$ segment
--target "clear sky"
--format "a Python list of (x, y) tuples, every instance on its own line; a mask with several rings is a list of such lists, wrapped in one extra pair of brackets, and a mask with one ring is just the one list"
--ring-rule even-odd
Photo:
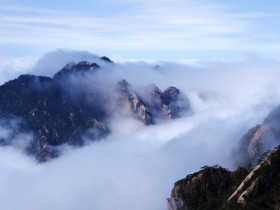
[(127, 58), (152, 59), (175, 59), (217, 57), (239, 57), (249, 53), (264, 56), (275, 56), (280, 57), (280, 0), (237, 0), (233, 1), (225, 0), (104, 0), (81, 0), (77, 1), (65, 0), (42, 0), (38, 1), (30, 0), (0, 0), (0, 53), (12, 56), (40, 56), (46, 52), (58, 49), (85, 50), (98, 54), (107, 56), (118, 55)]

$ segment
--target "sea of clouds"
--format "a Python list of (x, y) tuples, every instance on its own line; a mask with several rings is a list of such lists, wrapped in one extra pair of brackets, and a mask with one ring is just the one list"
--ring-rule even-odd
[(266, 59), (252, 56), (248, 56), (242, 59), (228, 60), (198, 60), (194, 62), (168, 62), (160, 61), (153, 63), (148, 63), (143, 61), (125, 62), (110, 64), (100, 61), (98, 57), (87, 52), (58, 51), (48, 53), (39, 59), (0, 57), (0, 80), (1, 84), (24, 73), (51, 76), (68, 63), (84, 60), (91, 62), (98, 62), (103, 67), (96, 77), (105, 87), (121, 79), (126, 79), (137, 91), (154, 82), (162, 91), (169, 86), (174, 86), (180, 89), (190, 100), (193, 111), (193, 115), (170, 121), (163, 122), (156, 125), (146, 126), (134, 119), (116, 115), (110, 124), (111, 134), (104, 140), (92, 143), (80, 148), (62, 147), (63, 154), (58, 158), (46, 163), (40, 164), (34, 161), (33, 157), (28, 156), (20, 149), (20, 145), (32, 138), (32, 134), (15, 132), (17, 128), (16, 123), (1, 121), (0, 126), (0, 138), (9, 138), (19, 143), (14, 147), (0, 147), (0, 191), (1, 209), (10, 210), (24, 209), (35, 210), (54, 209), (113, 210), (160, 210), (167, 209), (166, 200), (170, 195), (174, 182), (198, 170), (203, 166), (219, 164), (230, 169), (235, 167), (231, 159), (231, 151), (238, 143), (240, 139), (249, 129), (262, 121), (272, 109), (278, 105), (280, 101), (279, 65), (280, 61), (276, 59)]

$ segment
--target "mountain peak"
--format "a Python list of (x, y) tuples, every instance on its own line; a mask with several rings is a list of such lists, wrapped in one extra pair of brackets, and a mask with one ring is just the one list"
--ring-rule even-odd
[(101, 56), (103, 57), (100, 57), (100, 59), (108, 63), (114, 63), (111, 59), (105, 56)]
[[(46, 161), (59, 155), (58, 146), (65, 144), (80, 146), (84, 144), (84, 136), (94, 141), (98, 139), (103, 138), (110, 133), (110, 120), (117, 114), (125, 114), (137, 119), (147, 125), (155, 124), (158, 119), (172, 119), (179, 116), (186, 108), (191, 111), (189, 100), (181, 101), (180, 98), (184, 98), (178, 89), (174, 87), (167, 88), (163, 93), (154, 85), (154, 89), (158, 96), (152, 94), (148, 101), (145, 96), (150, 95), (150, 91), (136, 91), (130, 83), (124, 79), (120, 80), (112, 89), (104, 88), (92, 84), (87, 82), (87, 75), (101, 68), (97, 63), (91, 63), (86, 61), (82, 61), (78, 63), (69, 63), (54, 75), (53, 78), (30, 75), (22, 75), (18, 78), (6, 83), (0, 87), (0, 112), (5, 114), (5, 118), (17, 117), (23, 119), (25, 125), (21, 124), (23, 131), (34, 133), (34, 139), (26, 149), (29, 154), (35, 155), (36, 159), (40, 161)], [(73, 74), (80, 74), (83, 76), (76, 79), (68, 77)], [(100, 81), (100, 85), (106, 85), (106, 82)], [(10, 140), (2, 141), (8, 145)], [(84, 85), (77, 85), (77, 82)]]
[(70, 74), (71, 73), (82, 73), (95, 72), (96, 70), (102, 68), (96, 63), (91, 63), (87, 61), (82, 61), (76, 64), (74, 63), (69, 63), (53, 76), (54, 79), (57, 79), (65, 76)]

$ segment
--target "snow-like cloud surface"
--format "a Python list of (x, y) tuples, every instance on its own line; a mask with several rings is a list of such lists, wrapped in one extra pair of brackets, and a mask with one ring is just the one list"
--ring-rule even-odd
[[(79, 208), (83, 209), (122, 210), (139, 210), (146, 209), (157, 210), (166, 209), (166, 199), (169, 195), (174, 182), (205, 165), (222, 164), (227, 167), (231, 166), (227, 156), (236, 139), (255, 121), (246, 113), (240, 113), (236, 110), (223, 109), (225, 110), (215, 110), (187, 119), (182, 119), (164, 124), (150, 127), (144, 127), (135, 122), (123, 120), (118, 122), (118, 129), (107, 139), (102, 142), (92, 144), (75, 150), (71, 149), (66, 150), (60, 158), (38, 166), (29, 158), (10, 148), (0, 148), (0, 181), (1, 186), (0, 195), (2, 199), (1, 206), (7, 210), (22, 209), (75, 209)], [(134, 122), (135, 126), (130, 132), (126, 130), (131, 127)]]
[[(137, 90), (152, 82), (158, 85), (162, 90), (171, 85), (177, 87), (188, 96), (194, 110), (194, 115), (148, 127), (133, 119), (116, 117), (111, 123), (112, 134), (102, 141), (92, 143), (81, 148), (74, 149), (65, 146), (61, 157), (43, 164), (38, 164), (19, 150), (11, 147), (0, 147), (0, 186), (1, 208), (6, 210), (29, 209), (50, 209), (59, 210), (63, 209), (138, 210), (159, 210), (166, 209), (166, 199), (170, 193), (174, 182), (206, 165), (220, 164), (229, 168), (233, 167), (230, 157), (230, 153), (241, 137), (249, 128), (260, 122), (279, 101), (279, 61), (251, 57), (240, 60), (222, 61), (198, 61), (194, 64), (182, 64), (167, 62), (159, 62), (160, 68), (151, 68), (155, 65), (142, 62), (106, 64), (95, 76), (106, 85), (121, 78), (127, 79)], [(98, 61), (98, 57), (84, 52), (66, 52), (61, 51), (51, 53), (42, 58), (26, 71), (50, 76), (66, 62), (70, 59), (77, 61), (81, 60)], [(9, 130), (13, 130), (13, 124), (6, 126), (0, 124), (0, 137), (9, 135)], [(30, 140), (31, 136), (25, 133), (22, 137)], [(50, 61), (52, 64), (50, 72), (46, 70)], [(8, 78), (20, 72), (10, 72)], [(62, 59), (55, 59), (57, 54)]]

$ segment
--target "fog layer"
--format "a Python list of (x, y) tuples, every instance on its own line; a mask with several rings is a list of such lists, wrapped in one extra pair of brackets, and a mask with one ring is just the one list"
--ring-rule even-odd
[[(158, 62), (159, 68), (152, 68), (157, 64), (149, 64), (142, 62), (106, 64), (96, 77), (106, 85), (123, 78), (129, 82), (137, 89), (152, 83), (157, 84), (162, 90), (171, 85), (180, 89), (190, 100), (194, 112), (191, 116), (150, 126), (145, 126), (140, 122), (131, 118), (117, 115), (111, 123), (111, 134), (104, 140), (89, 144), (81, 148), (73, 148), (66, 146), (62, 148), (63, 154), (58, 158), (43, 164), (39, 164), (15, 147), (0, 147), (0, 186), (1, 207), (6, 210), (33, 209), (64, 209), (135, 210), (161, 210), (166, 209), (166, 199), (169, 195), (173, 186), (174, 182), (199, 169), (201, 166), (219, 164), (229, 168), (233, 168), (233, 164), (230, 158), (230, 152), (249, 128), (262, 121), (265, 116), (279, 103), (279, 83), (277, 82), (279, 61), (252, 57), (242, 59), (227, 61), (218, 60), (214, 61), (198, 61), (194, 64), (184, 64), (165, 62)], [(53, 60), (53, 56), (59, 55), (64, 62), (70, 59), (75, 61), (87, 59), (77, 52), (74, 57), (67, 52), (51, 53), (28, 70), (39, 75), (52, 75), (48, 71), (48, 58), (52, 63), (51, 71), (62, 65), (60, 59)], [(3, 135), (13, 130), (13, 126), (7, 127), (1, 125), (0, 134)]]

